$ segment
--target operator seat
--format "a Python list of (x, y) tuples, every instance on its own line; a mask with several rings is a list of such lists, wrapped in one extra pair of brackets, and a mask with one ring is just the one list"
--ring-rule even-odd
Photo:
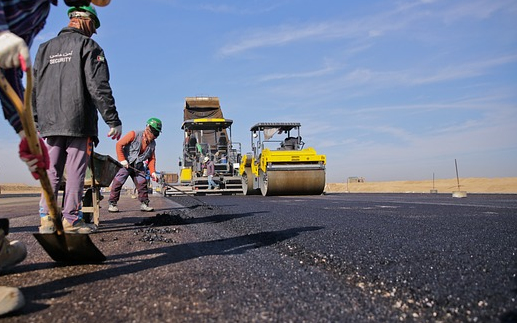
[(297, 150), (298, 148), (298, 138), (294, 137), (288, 137), (284, 140), (283, 145), (284, 148), (285, 146), (285, 150)]
[(217, 147), (217, 151), (221, 154), (225, 154), (227, 153), (228, 143), (226, 135), (223, 133), (222, 132), (218, 140)]
[(193, 136), (192, 135), (189, 139), (188, 146), (188, 151), (190, 155), (196, 155), (196, 149), (197, 139)]

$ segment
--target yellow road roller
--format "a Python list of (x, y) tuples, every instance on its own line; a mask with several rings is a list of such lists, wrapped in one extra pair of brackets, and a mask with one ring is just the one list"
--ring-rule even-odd
[(262, 122), (251, 127), (251, 142), (252, 152), (242, 156), (239, 171), (241, 178), (243, 195), (261, 194), (265, 196), (280, 195), (318, 195), (323, 193), (325, 185), (325, 178), (326, 156), (317, 154), (313, 147), (304, 148), (304, 143), (300, 134), (301, 123), (285, 122)]

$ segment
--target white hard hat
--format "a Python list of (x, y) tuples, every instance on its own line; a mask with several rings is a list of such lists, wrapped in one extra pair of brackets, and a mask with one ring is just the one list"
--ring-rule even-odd
[(205, 163), (209, 161), (209, 157), (207, 155), (204, 159), (204, 161)]

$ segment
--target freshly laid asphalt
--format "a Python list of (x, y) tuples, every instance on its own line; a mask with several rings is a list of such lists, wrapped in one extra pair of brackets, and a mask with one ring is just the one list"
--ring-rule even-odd
[(4, 322), (338, 322), (517, 322), (517, 195), (471, 195), (465, 199), (456, 199), (444, 194), (331, 194), (308, 197), (214, 196), (164, 198), (159, 195), (150, 196), (154, 212), (140, 212), (138, 201), (125, 194), (119, 203), (120, 213), (108, 213), (106, 198), (102, 202), (99, 232), (90, 235), (92, 241), (108, 258), (102, 264), (81, 264), (57, 263), (48, 256), (32, 235), (39, 225), (37, 197), (0, 197), (0, 215), (11, 220), (10, 238), (27, 243), (28, 257), (21, 264), (1, 273), (0, 285), (20, 287), (28, 303), (20, 311), (0, 318)]

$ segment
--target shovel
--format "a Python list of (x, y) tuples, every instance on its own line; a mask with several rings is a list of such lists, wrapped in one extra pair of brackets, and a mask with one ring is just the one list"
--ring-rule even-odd
[[(57, 231), (50, 234), (45, 234), (35, 233), (34, 236), (44, 249), (54, 261), (61, 262), (92, 263), (98, 263), (106, 260), (106, 258), (98, 248), (93, 243), (88, 234), (68, 234), (64, 232), (61, 220), (61, 212), (59, 208), (49, 179), (46, 170), (37, 168), (45, 199), (49, 208), (49, 214)], [(2, 90), (10, 99), (14, 105), (20, 117), (21, 121), (31, 152), (36, 155), (41, 153), (41, 149), (33, 118), (31, 103), (32, 81), (32, 72), (31, 68), (27, 68), (27, 87), (25, 91), (24, 105), (3, 74), (4, 73), (0, 73), (0, 86)]]
[[(170, 186), (170, 187), (184, 195), (195, 200), (200, 203), (204, 206), (208, 208), (208, 209), (212, 209), (212, 207), (206, 203), (193, 196), (192, 196), (181, 190), (173, 186)], [(145, 174), (144, 172), (134, 167), (130, 166), (128, 167), (141, 174)]]

